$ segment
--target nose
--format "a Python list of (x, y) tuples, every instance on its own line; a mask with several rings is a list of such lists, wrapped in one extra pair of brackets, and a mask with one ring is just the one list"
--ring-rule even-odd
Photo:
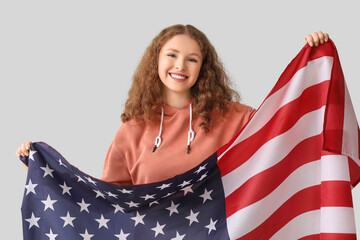
[(181, 58), (178, 58), (176, 62), (175, 68), (180, 71), (185, 70), (186, 67), (185, 60)]

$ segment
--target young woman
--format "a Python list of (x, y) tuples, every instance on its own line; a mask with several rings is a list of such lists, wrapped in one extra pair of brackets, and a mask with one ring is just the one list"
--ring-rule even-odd
[[(133, 76), (133, 80), (125, 106), (125, 109), (121, 116), (123, 123), (119, 128), (108, 150), (105, 161), (102, 180), (116, 184), (123, 185), (142, 184), (161, 181), (182, 173), (194, 167), (204, 160), (233, 138), (253, 115), (255, 110), (238, 102), (239, 94), (231, 88), (231, 83), (219, 58), (214, 48), (203, 32), (190, 25), (175, 25), (164, 29), (155, 37), (145, 53)], [(319, 31), (308, 35), (304, 40), (311, 46), (317, 46), (329, 40), (328, 34)], [(31, 142), (27, 142), (19, 146), (16, 152), (17, 156), (28, 156)]]

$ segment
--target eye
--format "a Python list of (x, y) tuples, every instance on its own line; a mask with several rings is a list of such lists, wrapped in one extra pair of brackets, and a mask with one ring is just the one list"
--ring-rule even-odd
[(172, 57), (172, 58), (177, 56), (174, 55), (176, 54), (169, 54), (166, 56)]
[(197, 62), (197, 60), (193, 58), (190, 58), (189, 61), (193, 62)]

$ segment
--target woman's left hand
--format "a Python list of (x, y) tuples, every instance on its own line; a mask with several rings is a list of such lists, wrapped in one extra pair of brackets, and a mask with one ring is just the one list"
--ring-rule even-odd
[(319, 44), (323, 44), (323, 43), (328, 41), (329, 37), (330, 36), (326, 33), (321, 32), (323, 31), (319, 31), (317, 32), (313, 32), (312, 34), (308, 34), (305, 39), (305, 42), (309, 44), (311, 46), (309, 47), (318, 46)]

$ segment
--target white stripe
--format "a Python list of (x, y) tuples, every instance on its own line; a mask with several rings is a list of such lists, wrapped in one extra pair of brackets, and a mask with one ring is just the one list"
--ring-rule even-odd
[(350, 181), (350, 176), (349, 171), (348, 160), (346, 156), (340, 155), (327, 155), (321, 157), (322, 162), (321, 171), (321, 177), (322, 181), (325, 181), (325, 179), (329, 179), (341, 181)]
[(296, 240), (301, 238), (307, 236), (320, 233), (320, 210), (317, 210), (313, 211), (307, 212), (298, 216), (294, 218), (269, 239), (272, 240), (285, 240), (283, 239), (292, 240)]
[(319, 160), (305, 164), (300, 167), (290, 174), (275, 190), (259, 201), (240, 210), (227, 218), (228, 234), (229, 232), (230, 239), (236, 239), (248, 233), (260, 225), (268, 218), (283, 204), (296, 193), (311, 186), (319, 185), (323, 181), (330, 181), (335, 180), (344, 181), (348, 181), (349, 175), (344, 171), (339, 171), (342, 175), (336, 171), (332, 170), (324, 174), (322, 170), (325, 166), (327, 170), (334, 168), (340, 168), (347, 167), (347, 159), (340, 155), (337, 158), (335, 157), (324, 156)]
[(326, 233), (355, 233), (355, 221), (354, 212), (352, 207), (323, 207), (325, 208), (321, 208), (321, 232)]
[(293, 127), (284, 133), (270, 140), (257, 150), (253, 156), (248, 159), (248, 160), (233, 171), (222, 177), (222, 180), (224, 189), (225, 197), (229, 195), (243, 184), (249, 179), (255, 175), (267, 169), (281, 161), (298, 143), (308, 138), (323, 133), (323, 124), (325, 105), (319, 109), (308, 113), (302, 116)]
[(304, 90), (309, 87), (320, 83), (326, 81), (330, 80), (333, 61), (333, 57), (325, 56), (308, 62), (308, 65), (301, 69), (297, 71), (289, 82), (276, 92), (274, 93), (265, 100), (248, 124), (246, 128), (242, 132), (230, 147), (221, 155), (217, 158), (219, 159), (230, 149), (235, 145), (244, 140), (255, 133), (263, 127), (273, 116), (280, 108), (299, 97)]
[(286, 239), (288, 240), (299, 239), (311, 235), (323, 233), (346, 233), (355, 234), (355, 228), (353, 208), (345, 207), (322, 207), (321, 210), (316, 210), (305, 213), (294, 218), (269, 239), (274, 240), (282, 240)]
[(345, 108), (344, 115), (343, 136), (343, 141), (342, 152), (346, 155), (352, 157), (359, 166), (360, 166), (359, 157), (359, 153), (358, 130), (358, 126), (356, 117), (352, 103), (349, 94), (347, 87), (345, 82)]

